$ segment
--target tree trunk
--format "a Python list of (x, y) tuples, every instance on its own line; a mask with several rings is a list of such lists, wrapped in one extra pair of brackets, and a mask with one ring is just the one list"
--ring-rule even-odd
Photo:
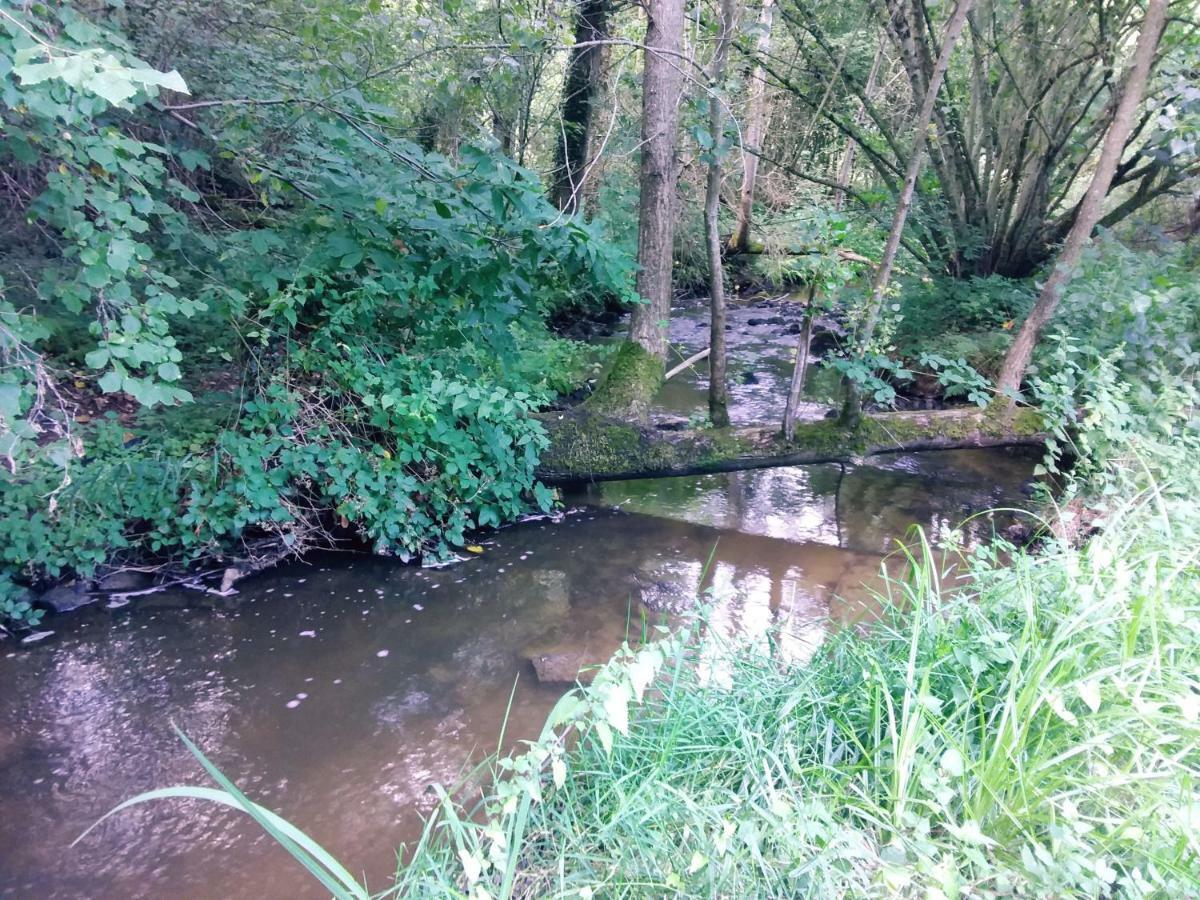
[(642, 142), (640, 187), (637, 291), (643, 301), (633, 309), (629, 339), (665, 363), (672, 282), (675, 193), (678, 171), (675, 161), (679, 104), (682, 86), (683, 0), (649, 0), (643, 87)]
[(1033, 308), (1023, 324), (1005, 358), (997, 384), (998, 390), (1009, 398), (1010, 405), (1016, 396), (1042, 329), (1053, 315), (1102, 211), (1102, 207), (1133, 126), (1135, 114), (1143, 95), (1148, 76), (1163, 29), (1166, 15), (1166, 0), (1149, 0), (1135, 51), (1128, 71), (1117, 108), (1106, 134), (1093, 178), (1070, 231)]
[(709, 417), (715, 427), (727, 427), (730, 423), (728, 407), (725, 334), (725, 288), (719, 227), (719, 212), (722, 169), (724, 122), (721, 93), (729, 46), (736, 28), (737, 0), (721, 0), (718, 34), (710, 76), (709, 129), (713, 143), (707, 176), (705, 207), (705, 227), (709, 260), (710, 316), (709, 393)]
[(599, 43), (606, 38), (610, 0), (583, 0), (578, 8), (575, 29), (575, 46), (571, 51), (568, 62), (561, 109), (561, 132), (557, 141), (553, 190), (553, 200), (560, 209), (570, 214), (582, 209), (582, 181), (586, 171), (595, 110), (602, 76), (603, 45)]
[(813, 317), (813, 304), (816, 284), (809, 286), (803, 325), (797, 343), (795, 364), (784, 414), (783, 431), (785, 440), (791, 442), (795, 437), (795, 431), (797, 411), (804, 387), (809, 362)]
[[(923, 161), (927, 134), (933, 117), (936, 100), (945, 75), (951, 53), (962, 31), (972, 0), (960, 0), (947, 26), (938, 58), (931, 75), (913, 131), (913, 145), (907, 167), (905, 177), (881, 260), (874, 276), (865, 321), (858, 335), (858, 354), (865, 354), (874, 336), (886, 291)], [(860, 415), (861, 403), (856, 386), (851, 382), (847, 382), (847, 395), (842, 419), (849, 424), (856, 423)]]
[[(736, 221), (729, 245), (731, 252), (742, 252), (748, 247), (752, 216), (752, 206), (756, 188), (757, 170), (765, 128), (766, 118), (765, 98), (766, 74), (763, 65), (757, 64), (752, 72), (745, 130), (743, 138), (745, 148), (743, 152), (744, 170)], [(756, 47), (756, 53), (760, 58), (769, 52), (774, 6), (774, 0), (763, 0), (759, 21), (760, 30)]]
[(662, 382), (665, 367), (672, 284), (675, 190), (679, 170), (675, 161), (679, 105), (683, 80), (683, 0), (649, 0), (643, 85), (642, 136), (640, 184), (638, 267), (636, 288), (641, 300), (632, 310), (629, 339), (617, 350), (601, 383), (587, 401), (589, 411), (609, 416), (644, 418)]
[[(846, 145), (839, 167), (837, 179), (838, 186), (833, 199), (835, 209), (840, 211), (843, 207), (845, 198), (845, 190), (850, 184), (857, 147), (857, 142), (852, 138), (847, 138)], [(871, 100), (886, 46), (886, 35), (880, 37), (880, 40), (868, 76), (864, 91), (864, 96), (867, 102)], [(865, 103), (856, 111), (853, 122), (856, 128), (860, 129), (865, 121), (867, 113)]]

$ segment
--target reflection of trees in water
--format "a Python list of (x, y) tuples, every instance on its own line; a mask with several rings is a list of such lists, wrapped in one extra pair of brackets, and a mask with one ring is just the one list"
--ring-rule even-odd
[(856, 465), (848, 468), (837, 496), (835, 516), (838, 526), (839, 544), (850, 548), (885, 553), (895, 548), (896, 541), (903, 540), (911, 525), (920, 525), (933, 540), (941, 539), (951, 530), (965, 526), (965, 536), (970, 544), (991, 538), (995, 527), (1002, 527), (1005, 522), (976, 514), (997, 507), (1021, 507), (1026, 503), (1018, 489), (1030, 466), (1017, 460), (1005, 466), (1004, 458), (988, 477), (981, 474), (977, 459), (967, 466), (956, 454), (923, 454), (937, 459), (898, 458), (892, 465)]

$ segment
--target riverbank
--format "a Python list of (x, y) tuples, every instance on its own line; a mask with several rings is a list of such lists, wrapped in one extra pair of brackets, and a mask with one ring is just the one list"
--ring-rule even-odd
[[(764, 646), (687, 636), (668, 659), (621, 658), (525, 756), (499, 764), (499, 786), (474, 809), (487, 814), (479, 825), (447, 802), (398, 878), (400, 896), (955, 896), (965, 894), (1182, 896), (1200, 886), (1200, 831), (1193, 789), (1200, 775), (1200, 562), (1200, 517), (1177, 470), (1172, 485), (1155, 485), (1109, 509), (1106, 526), (1081, 547), (1055, 545), (1034, 556), (1018, 552), (1002, 567), (993, 548), (972, 554), (973, 580), (968, 590), (943, 582), (939, 555), (927, 545), (910, 559), (910, 574), (883, 590), (884, 617), (865, 634), (850, 629), (828, 636), (810, 658), (796, 665), (780, 649), (796, 636), (782, 631)], [(645, 692), (648, 668), (662, 673), (657, 690)]]

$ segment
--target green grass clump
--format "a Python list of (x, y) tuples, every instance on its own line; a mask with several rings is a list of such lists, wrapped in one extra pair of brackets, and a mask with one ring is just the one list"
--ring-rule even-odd
[(692, 641), (622, 730), (584, 730), (554, 777), (537, 786), (527, 761), (549, 758), (545, 737), (502, 776), (539, 795), (520, 807), (493, 794), (471, 815), (445, 807), (400, 875), (400, 893), (411, 896), (1058, 896), (1187, 896), (1200, 886), (1200, 806), (1195, 789), (1200, 771), (1200, 515), (1190, 502), (1154, 492), (1113, 513), (1106, 529), (1081, 549), (1059, 547), (1000, 566), (990, 554), (975, 560), (971, 587), (944, 582), (942, 563), (929, 548), (912, 557), (909, 577), (890, 583), (880, 624), (831, 635), (807, 662), (787, 662), (777, 652), (713, 638)]

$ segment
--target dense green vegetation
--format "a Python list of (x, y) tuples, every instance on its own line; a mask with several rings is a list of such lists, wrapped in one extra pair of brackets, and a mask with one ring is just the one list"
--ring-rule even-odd
[[(22, 206), (6, 212), (19, 237), (4, 251), (4, 454), (9, 463), (0, 495), (0, 559), (6, 603), (20, 604), (12, 579), (36, 584), (136, 562), (178, 563), (213, 556), (272, 557), (352, 535), (384, 554), (445, 553), (470, 528), (509, 521), (531, 502), (546, 507), (551, 497), (531, 476), (545, 436), (526, 413), (575, 381), (582, 357), (576, 347), (548, 335), (543, 321), (553, 311), (625, 296), (628, 263), (581, 220), (563, 220), (543, 196), (537, 177), (496, 152), (463, 145), (452, 161), (393, 136), (395, 113), (342, 78), (336, 65), (298, 66), (287, 74), (294, 107), (252, 121), (241, 115), (205, 127), (164, 129), (160, 86), (180, 95), (188, 89), (178, 72), (159, 73), (138, 60), (128, 39), (66, 5), (3, 10), (5, 162)], [(190, 88), (226, 95), (240, 93), (250, 68), (268, 61), (282, 74), (295, 47), (224, 45), (231, 68), (199, 68)], [(365, 9), (341, 18), (330, 39), (350, 49), (366, 31)], [(336, 95), (336, 108), (316, 98)]]
[[(715, 637), (699, 625), (618, 655), (590, 686), (569, 693), (526, 753), (494, 762), (477, 806), (446, 796), (395, 888), (405, 896), (1191, 896), (1200, 884), (1200, 657), (1197, 370), (1200, 366), (1200, 15), (1193, 0), (775, 2), (370, 0), (0, 0), (0, 611), (0, 637), (37, 625), (46, 611), (38, 593), (60, 582), (90, 585), (126, 568), (157, 574), (242, 572), (320, 547), (346, 545), (407, 560), (449, 557), (477, 531), (556, 503), (536, 472), (543, 456), (586, 478), (592, 416), (639, 442), (668, 369), (669, 321), (678, 290), (710, 297), (710, 403), (683, 447), (733, 455), (745, 436), (728, 428), (722, 298), (787, 296), (801, 307), (795, 374), (776, 446), (790, 447), (816, 320), (838, 337), (820, 360), (842, 395), (816, 431), (840, 460), (865, 444), (882, 410), (977, 405), (1003, 438), (1045, 432), (1044, 526), (1029, 547), (933, 548), (914, 537), (906, 576), (890, 582), (880, 623), (835, 634), (807, 658)], [(188, 793), (246, 808), (335, 894), (366, 896), (351, 874), (301, 833), (251, 803), (210, 767), (224, 793)], [(628, 311), (628, 338), (610, 354), (561, 336)], [(555, 455), (542, 410), (577, 405), (567, 423), (579, 440)], [(918, 448), (933, 429), (911, 416), (889, 438)]]
[[(898, 139), (933, 75), (938, 15), (916, 2), (880, 22), (868, 7), (796, 4), (720, 12), (697, 6), (685, 34), (650, 33), (665, 49), (682, 39), (679, 66), (646, 74), (680, 95), (677, 111), (646, 107), (638, 141), (638, 66), (643, 25), (639, 13), (603, 4), (429, 7), (382, 2), (5, 2), (0, 11), (4, 247), (0, 251), (0, 604), (10, 620), (35, 618), (30, 592), (62, 579), (93, 579), (128, 565), (162, 572), (213, 560), (250, 568), (315, 546), (351, 542), (405, 557), (449, 554), (470, 529), (500, 524), (553, 498), (533, 477), (547, 435), (530, 413), (581, 386), (588, 372), (584, 350), (547, 330), (608, 306), (633, 304), (632, 332), (651, 364), (631, 380), (615, 365), (588, 408), (611, 415), (645, 415), (658, 377), (671, 286), (700, 288), (712, 281), (701, 208), (715, 184), (716, 227), (732, 233), (722, 275), (734, 286), (808, 294), (807, 313), (841, 320), (850, 338), (823, 361), (877, 408), (917, 399), (988, 404), (1018, 325), (1035, 308), (1035, 272), (1085, 211), (1080, 193), (1118, 119), (1116, 72), (1133, 74), (1138, 5), (1033, 13), (1021, 35), (997, 32), (1002, 15), (976, 11), (957, 54), (947, 40), (944, 99), (930, 123), (943, 136), (928, 148)], [(1195, 366), (1195, 252), (1177, 242), (1193, 229), (1184, 205), (1196, 167), (1195, 21), (1182, 6), (1159, 35), (1146, 32), (1145, 115), (1115, 172), (1101, 224), (1126, 230), (1095, 245), (1050, 328), (1070, 337), (1042, 341), (1025, 388), (1065, 434), (1099, 363), (1165, 390)], [(1104, 79), (1076, 49), (1062, 49), (1062, 71), (1085, 70), (1071, 92), (1011, 63), (1037, 29), (1094, 40)], [(1006, 130), (1019, 109), (1039, 128), (1010, 159)], [(731, 65), (709, 70), (722, 29), (731, 30)], [(1037, 89), (1060, 120), (1042, 120), (1026, 94)], [(905, 227), (905, 166), (918, 174)], [(676, 212), (646, 204), (674, 189)], [(881, 73), (908, 88), (879, 95)], [(712, 120), (709, 99), (733, 113)], [(1148, 396), (1128, 400), (1148, 416)]]

